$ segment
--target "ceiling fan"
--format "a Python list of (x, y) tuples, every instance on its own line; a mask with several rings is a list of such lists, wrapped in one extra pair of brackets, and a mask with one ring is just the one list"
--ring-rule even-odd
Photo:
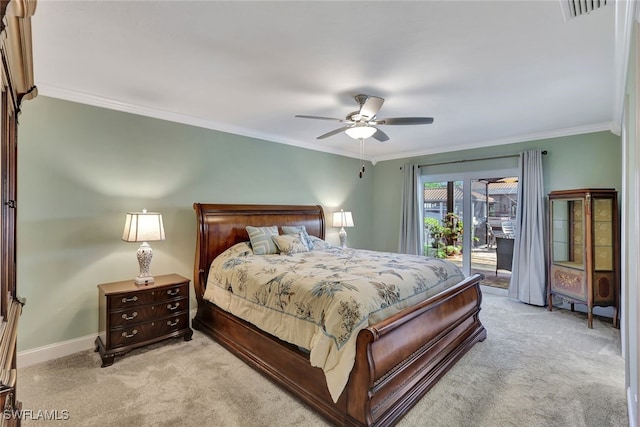
[(433, 123), (434, 119), (430, 117), (410, 117), (388, 118), (377, 118), (377, 114), (384, 103), (384, 99), (379, 97), (362, 94), (358, 94), (354, 97), (360, 107), (358, 111), (351, 112), (343, 119), (318, 116), (300, 115), (296, 115), (297, 118), (304, 118), (337, 121), (348, 125), (334, 130), (319, 136), (317, 139), (323, 139), (344, 132), (349, 136), (358, 140), (363, 140), (370, 137), (382, 142), (390, 139), (383, 131), (375, 127), (381, 125), (410, 125), (429, 124)]

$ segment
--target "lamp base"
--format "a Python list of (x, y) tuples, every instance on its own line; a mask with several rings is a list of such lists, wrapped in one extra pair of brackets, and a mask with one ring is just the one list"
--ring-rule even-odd
[(154, 279), (149, 272), (151, 261), (153, 256), (153, 252), (150, 246), (147, 242), (143, 242), (140, 246), (137, 251), (137, 257), (140, 271), (138, 275), (135, 279), (135, 283), (138, 285), (144, 285), (149, 284), (154, 282)]
[(154, 283), (154, 277), (150, 276), (136, 276), (136, 278), (134, 280), (135, 284), (138, 285), (147, 285), (153, 283)]
[(341, 248), (343, 248), (343, 249), (347, 248), (346, 242), (347, 234), (343, 227), (342, 227), (339, 232), (340, 244)]

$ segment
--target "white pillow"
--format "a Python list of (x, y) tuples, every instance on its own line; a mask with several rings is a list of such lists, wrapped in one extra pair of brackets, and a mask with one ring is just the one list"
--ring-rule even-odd
[(281, 226), (282, 230), (285, 235), (296, 235), (300, 233), (302, 242), (307, 247), (309, 251), (313, 249), (313, 244), (311, 241), (304, 225), (300, 226)]
[(280, 251), (280, 254), (291, 255), (296, 253), (305, 252), (309, 251), (308, 247), (302, 242), (301, 232), (296, 235), (289, 234), (274, 236), (272, 236), (272, 239)]
[(311, 250), (316, 250), (327, 249), (331, 247), (332, 245), (325, 241), (315, 236), (309, 236), (309, 239), (311, 243)]

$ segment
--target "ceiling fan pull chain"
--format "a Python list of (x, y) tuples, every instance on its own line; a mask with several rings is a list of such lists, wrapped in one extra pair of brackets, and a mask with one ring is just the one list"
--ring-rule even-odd
[(364, 138), (360, 138), (360, 161), (362, 165), (362, 166), (359, 172), (359, 178), (362, 178), (365, 171), (364, 160), (363, 161), (364, 153)]

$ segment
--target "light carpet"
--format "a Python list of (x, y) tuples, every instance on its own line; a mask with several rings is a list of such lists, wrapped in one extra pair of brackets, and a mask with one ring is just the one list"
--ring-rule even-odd
[[(624, 379), (624, 362), (620, 354), (620, 331), (612, 327), (609, 319), (594, 319), (594, 329), (588, 329), (585, 315), (564, 310), (549, 312), (544, 308), (525, 305), (502, 296), (485, 293), (480, 317), (488, 332), (487, 340), (475, 345), (400, 422), (398, 426), (478, 426), (482, 427), (523, 426), (628, 426)], [(68, 411), (68, 420), (51, 421), (23, 419), (24, 426), (53, 425), (76, 426), (323, 426), (328, 424), (308, 408), (246, 365), (200, 332), (194, 331), (193, 341), (170, 340), (131, 352), (117, 359), (112, 367), (100, 368), (100, 355), (90, 350), (18, 370), (18, 397), (24, 409), (32, 411)]]

